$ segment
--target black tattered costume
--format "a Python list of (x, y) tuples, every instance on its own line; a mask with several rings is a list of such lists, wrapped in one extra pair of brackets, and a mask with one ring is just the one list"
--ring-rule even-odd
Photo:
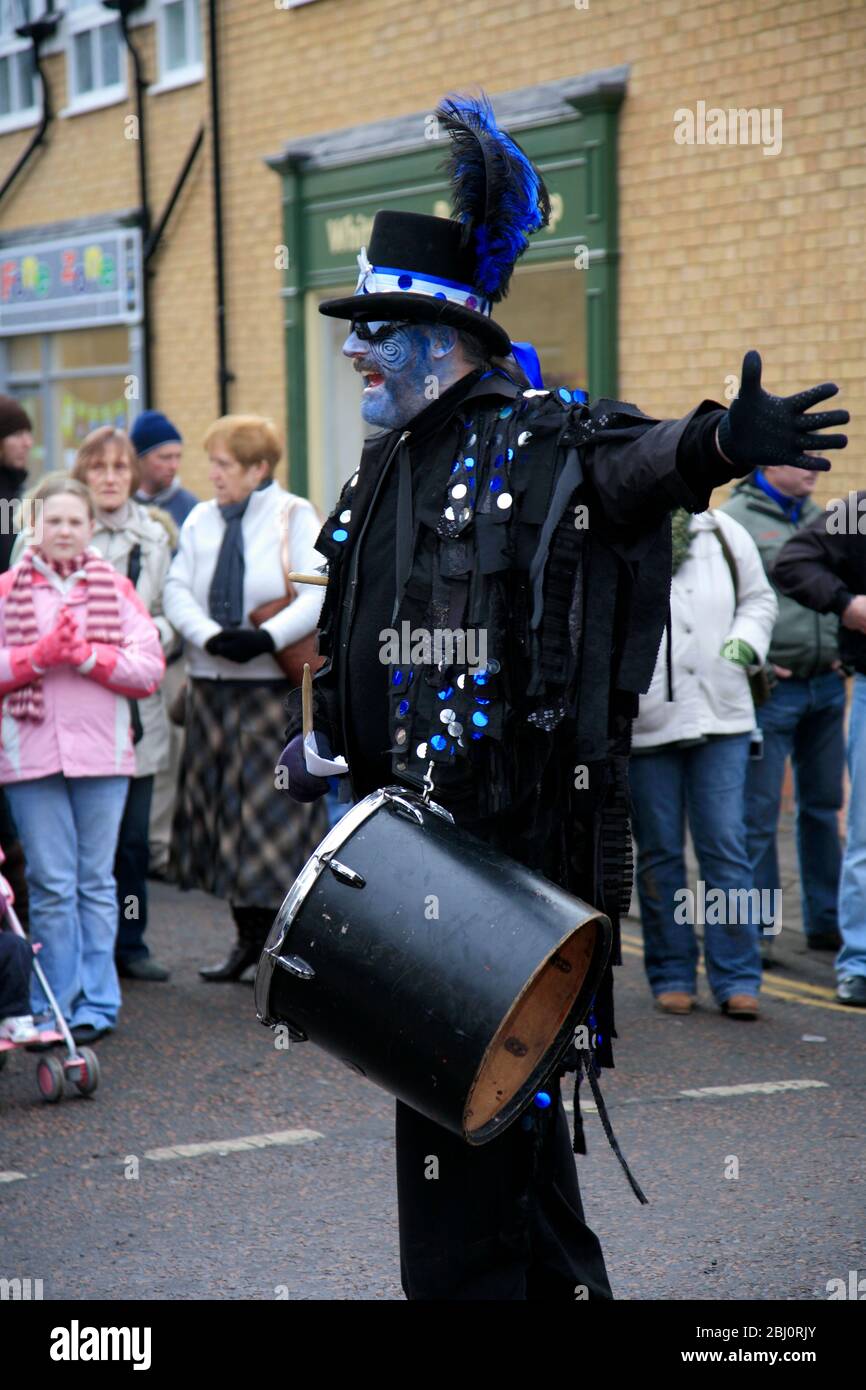
[[(632, 891), (626, 774), (630, 727), (639, 693), (650, 681), (668, 609), (670, 570), (669, 510), (679, 504), (695, 512), (707, 507), (711, 488), (731, 473), (711, 442), (722, 408), (708, 401), (681, 421), (657, 423), (629, 405), (603, 400), (590, 410), (557, 393), (526, 393), (501, 371), (476, 371), (455, 384), (405, 427), (371, 439), (316, 544), (328, 561), (329, 582), (320, 623), (320, 650), (328, 662), (314, 682), (314, 725), (348, 761), (354, 798), (400, 781), (420, 789), (432, 761), (433, 796), (467, 828), (609, 914), (616, 928)], [(478, 1151), (403, 1106), (398, 1106), (398, 1165), (405, 1186), (423, 1180), (423, 1153), (448, 1151), (460, 1167), (457, 1245), (465, 1251), (467, 1225), (489, 1207), (490, 1170), (503, 1161), (515, 1183), (522, 1164), (512, 1151), (530, 1143), (519, 1125)], [(478, 668), (379, 662), (385, 632), (475, 629), (486, 633), (487, 665), (479, 684)], [(444, 1191), (441, 1182), (422, 1188), (417, 1238), (402, 1230), (404, 1271), (422, 1298), (442, 1274)], [(507, 1244), (480, 1259), (486, 1277), (509, 1280), (513, 1253), (530, 1235), (532, 1202), (514, 1208), (507, 1202), (493, 1222)], [(583, 1281), (603, 1297), (607, 1284), (595, 1239), (581, 1222), (571, 1262), (561, 1272), (563, 1295)], [(581, 1215), (562, 1110), (545, 1119), (561, 1185), (572, 1188), (571, 1222)], [(612, 978), (608, 970), (590, 1019), (601, 1065), (612, 1065)], [(458, 1283), (463, 1254), (449, 1253), (448, 1278)], [(523, 1227), (506, 1240), (508, 1220), (522, 1210)], [(295, 698), (287, 738), (300, 729), (300, 708)], [(587, 1275), (587, 1243), (599, 1268)], [(575, 1148), (584, 1151), (576, 1108)]]

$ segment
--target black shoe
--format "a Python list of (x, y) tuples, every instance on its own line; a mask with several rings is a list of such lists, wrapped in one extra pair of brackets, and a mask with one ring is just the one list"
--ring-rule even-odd
[(111, 1027), (107, 1025), (100, 1027), (90, 1024), (81, 1024), (72, 1027), (70, 1031), (75, 1042), (81, 1044), (90, 1044), (100, 1039), (112, 1031)]
[(200, 968), (198, 973), (203, 980), (211, 982), (237, 981), (246, 969), (251, 965), (257, 963), (261, 952), (261, 946), (251, 942), (237, 942), (226, 960), (217, 965)]
[(809, 949), (828, 951), (838, 951), (842, 944), (841, 936), (836, 932), (819, 932), (806, 935), (806, 944)]
[(839, 979), (837, 987), (837, 998), (840, 1003), (856, 1007), (866, 1007), (866, 976), (850, 976)]
[(145, 981), (163, 982), (170, 978), (170, 972), (147, 956), (142, 958), (135, 958), (124, 962), (117, 960), (117, 969), (119, 977)]

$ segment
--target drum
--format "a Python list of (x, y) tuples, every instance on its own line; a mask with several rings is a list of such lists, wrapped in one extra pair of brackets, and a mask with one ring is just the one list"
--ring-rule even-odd
[(610, 950), (611, 925), (604, 915), (455, 825), (449, 812), (406, 789), (391, 787), (374, 792), (349, 810), (328, 833), (291, 888), (272, 927), (257, 969), (255, 996), (258, 1018), (269, 1027), (285, 1026), (291, 1038), (312, 1041), (435, 1122), (477, 1146), (491, 1140), (520, 1115), (561, 1056), (588, 1010)]

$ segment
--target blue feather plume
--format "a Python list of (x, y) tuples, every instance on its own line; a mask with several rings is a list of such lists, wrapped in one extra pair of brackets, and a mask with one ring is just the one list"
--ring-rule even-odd
[(549, 195), (540, 174), (517, 143), (498, 127), (490, 100), (483, 92), (478, 98), (453, 96), (445, 99), (436, 110), (437, 119), (450, 136), (451, 147), (442, 167), (451, 184), (455, 218), (464, 226), (464, 244), (471, 239), (476, 253), (477, 270), (475, 287), (494, 303), (506, 295), (514, 264), (527, 248), (530, 234), (547, 225), (550, 213)]

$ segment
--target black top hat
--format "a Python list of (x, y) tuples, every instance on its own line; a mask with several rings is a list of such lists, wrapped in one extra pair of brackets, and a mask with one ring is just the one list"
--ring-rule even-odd
[(506, 356), (511, 350), (509, 334), (489, 317), (490, 302), (476, 286), (476, 260), (472, 245), (465, 242), (465, 230), (458, 221), (412, 212), (385, 210), (376, 212), (368, 248), (362, 249), (358, 259), (360, 275), (354, 295), (324, 301), (318, 306), (321, 314), (346, 319), (443, 323), (473, 333), (493, 355)]

